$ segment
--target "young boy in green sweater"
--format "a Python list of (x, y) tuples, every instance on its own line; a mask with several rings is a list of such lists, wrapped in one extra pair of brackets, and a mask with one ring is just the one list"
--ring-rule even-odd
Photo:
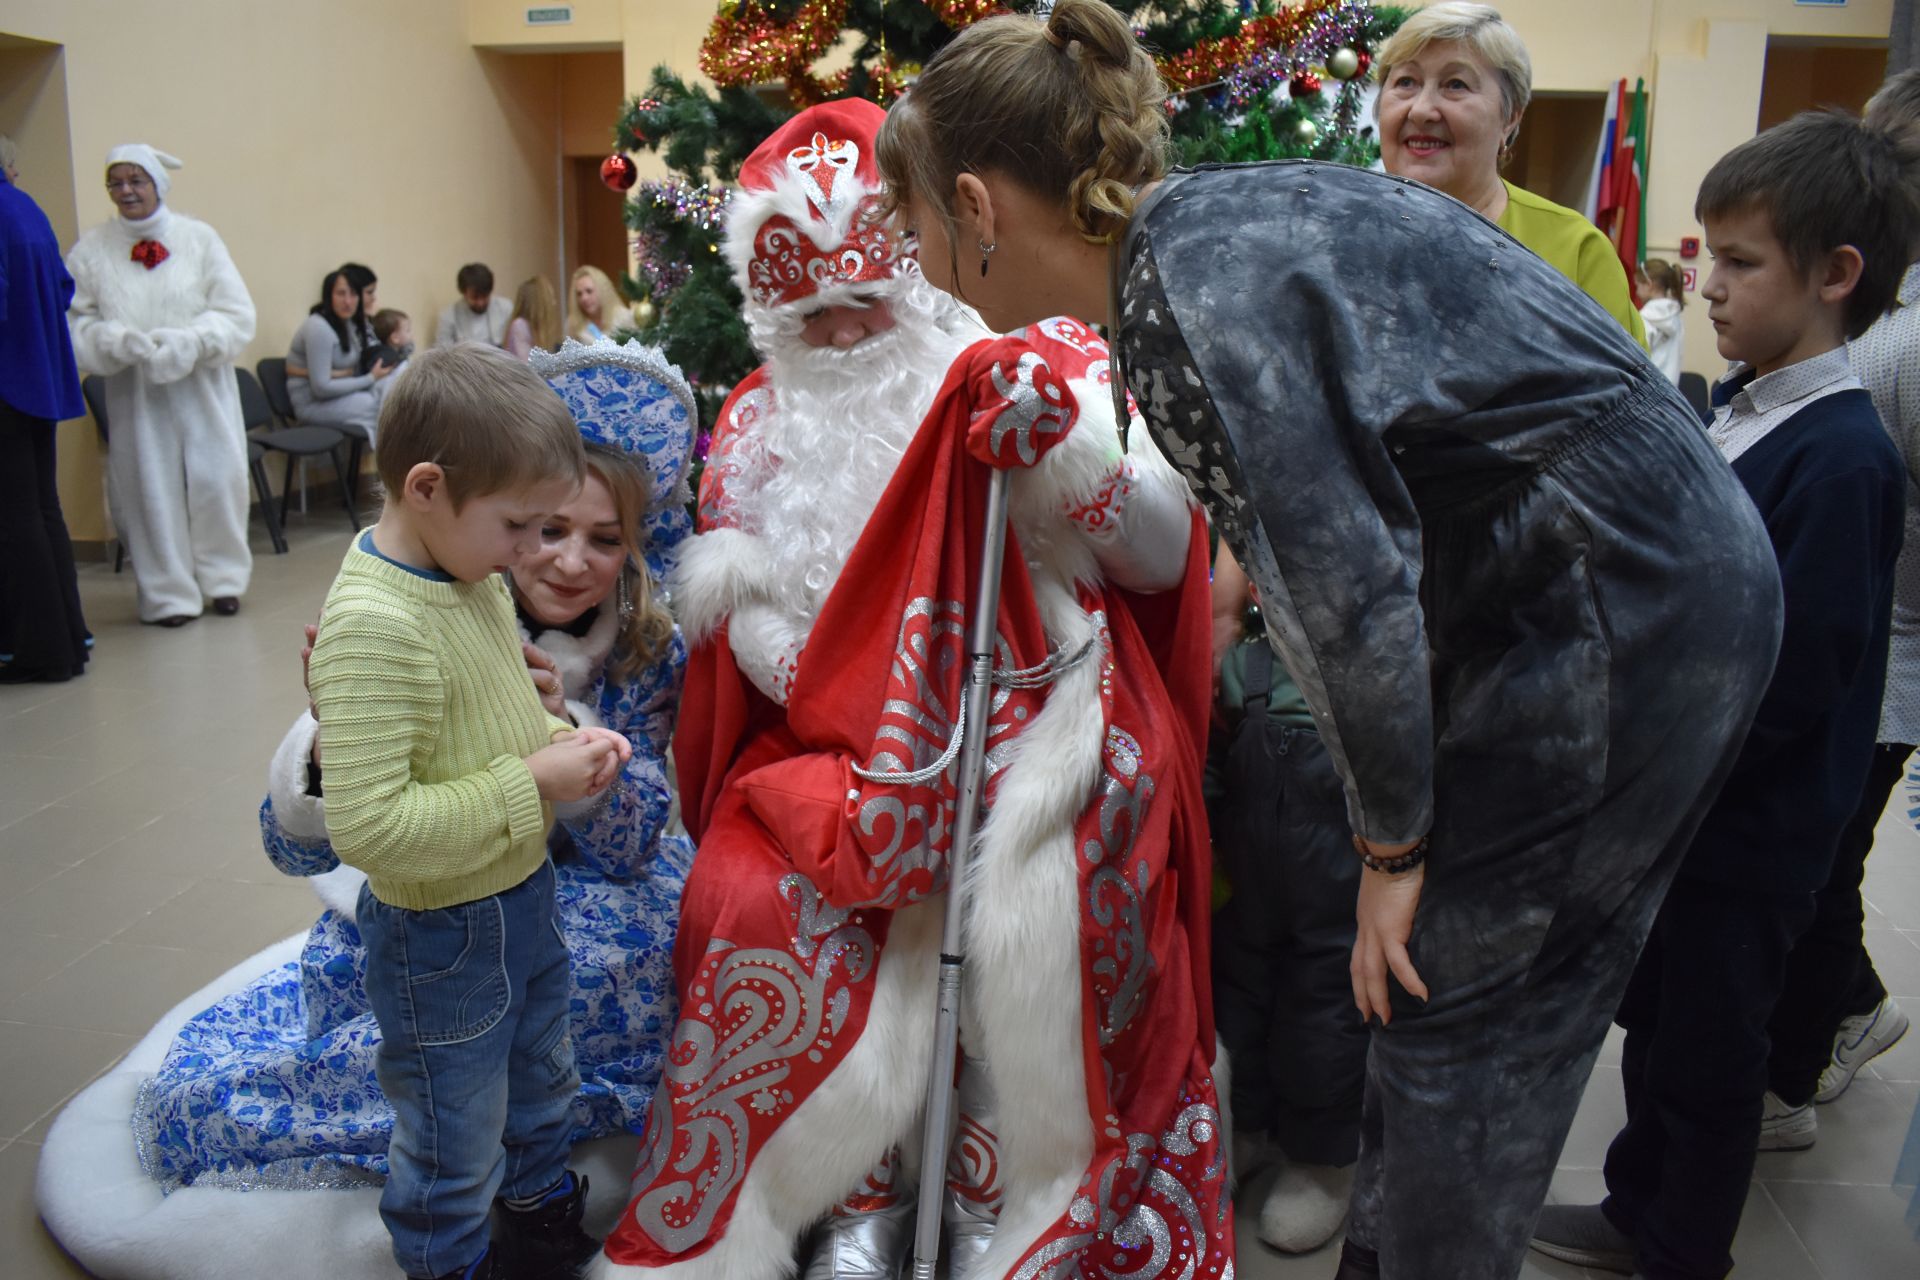
[[(586, 1185), (566, 1168), (576, 1076), (568, 1027), (568, 954), (554, 924), (553, 873), (545, 845), (553, 805), (602, 791), (631, 752), (626, 739), (606, 729), (577, 729), (545, 712), (524, 669), (513, 604), (500, 572), (537, 547), (541, 523), (579, 488), (585, 462), (578, 432), (561, 400), (523, 364), (497, 350), (466, 344), (424, 353), (382, 408), (378, 466), (387, 497), (379, 523), (356, 538), (326, 599), (309, 671), (326, 767), (328, 837), (341, 860), (368, 873), (356, 914), (367, 952), (366, 991), (381, 1032), (376, 1072), (396, 1114), (381, 1209), (402, 1271), (416, 1279), (571, 1276), (597, 1249), (580, 1228)], [(499, 1195), (504, 1238), (492, 1248), (488, 1218)]]

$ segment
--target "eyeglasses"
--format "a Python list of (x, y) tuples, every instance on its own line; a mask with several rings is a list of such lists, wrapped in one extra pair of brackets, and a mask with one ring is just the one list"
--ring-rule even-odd
[(143, 177), (117, 180), (110, 179), (105, 182), (105, 189), (111, 192), (121, 190), (135, 191), (152, 188), (151, 178)]

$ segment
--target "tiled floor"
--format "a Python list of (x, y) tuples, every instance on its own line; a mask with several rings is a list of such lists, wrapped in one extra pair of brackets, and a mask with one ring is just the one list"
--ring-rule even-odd
[[(136, 625), (131, 578), (95, 564), (82, 568), (82, 588), (99, 645), (91, 673), (72, 685), (0, 689), (0, 1206), (0, 1278), (16, 1280), (80, 1276), (36, 1222), (31, 1186), (42, 1139), (66, 1098), (108, 1069), (165, 1009), (246, 956), (310, 923), (316, 903), (309, 889), (272, 871), (261, 854), (255, 817), (269, 754), (304, 701), (299, 684), (300, 624), (310, 619), (343, 553), (347, 534), (336, 509), (318, 507), (310, 518), (294, 517), (291, 554), (275, 557), (257, 536), (255, 585), (237, 619), (207, 618), (174, 632)], [(1907, 1198), (1887, 1185), (1920, 1089), (1920, 1032), (1869, 1067), (1843, 1101), (1820, 1109), (1821, 1140), (1809, 1153), (1762, 1156), (1736, 1249), (1737, 1275), (1758, 1280), (1893, 1280), (1920, 1275), (1920, 1248), (1901, 1216)], [(1920, 838), (1904, 817), (1904, 795), (1884, 823), (1869, 875), (1870, 946), (1890, 987), (1920, 1015)], [(1616, 1047), (1608, 1046), (1564, 1154), (1555, 1196), (1578, 1201), (1598, 1197), (1600, 1157), (1622, 1117)], [(1333, 1250), (1293, 1260), (1265, 1251), (1251, 1236), (1252, 1213), (1243, 1213), (1239, 1274), (1249, 1280), (1308, 1280), (1333, 1274)], [(1527, 1277), (1575, 1277), (1586, 1273), (1536, 1259)]]

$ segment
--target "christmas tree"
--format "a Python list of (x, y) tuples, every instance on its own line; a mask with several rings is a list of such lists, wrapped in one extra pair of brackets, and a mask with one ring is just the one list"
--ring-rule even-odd
[[(730, 185), (751, 151), (796, 110), (836, 97), (863, 96), (887, 104), (909, 86), (926, 60), (965, 26), (1008, 8), (997, 0), (724, 0), (702, 45), (699, 67), (716, 88), (689, 84), (666, 67), (655, 69), (647, 93), (628, 102), (616, 130), (617, 151), (601, 167), (608, 185), (632, 193), (627, 209), (638, 270), (625, 284), (643, 322), (640, 337), (662, 346), (699, 390), (708, 426), (729, 388), (757, 365), (740, 312), (742, 300), (719, 249)], [(1355, 0), (1311, 0), (1286, 8), (1274, 0), (1109, 0), (1153, 53), (1169, 86), (1170, 128), (1179, 164), (1305, 157), (1365, 165), (1378, 157), (1362, 92), (1373, 48), (1399, 25), (1404, 11)], [(635, 185), (636, 168), (625, 153), (644, 149), (661, 153), (673, 177)], [(817, 65), (843, 40), (853, 45), (851, 60), (838, 71), (822, 74)]]

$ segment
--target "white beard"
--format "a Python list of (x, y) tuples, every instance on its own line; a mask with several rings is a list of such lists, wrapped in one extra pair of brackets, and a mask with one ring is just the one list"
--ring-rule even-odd
[[(893, 297), (896, 326), (847, 350), (808, 347), (794, 335), (758, 332), (766, 356), (774, 401), (756, 438), (736, 442), (731, 457), (740, 470), (730, 503), (743, 531), (765, 538), (777, 604), (805, 628), (817, 614), (931, 404), (955, 356), (985, 333), (967, 333), (956, 309), (920, 308), (921, 298)], [(922, 290), (946, 301), (916, 276), (903, 294)]]

